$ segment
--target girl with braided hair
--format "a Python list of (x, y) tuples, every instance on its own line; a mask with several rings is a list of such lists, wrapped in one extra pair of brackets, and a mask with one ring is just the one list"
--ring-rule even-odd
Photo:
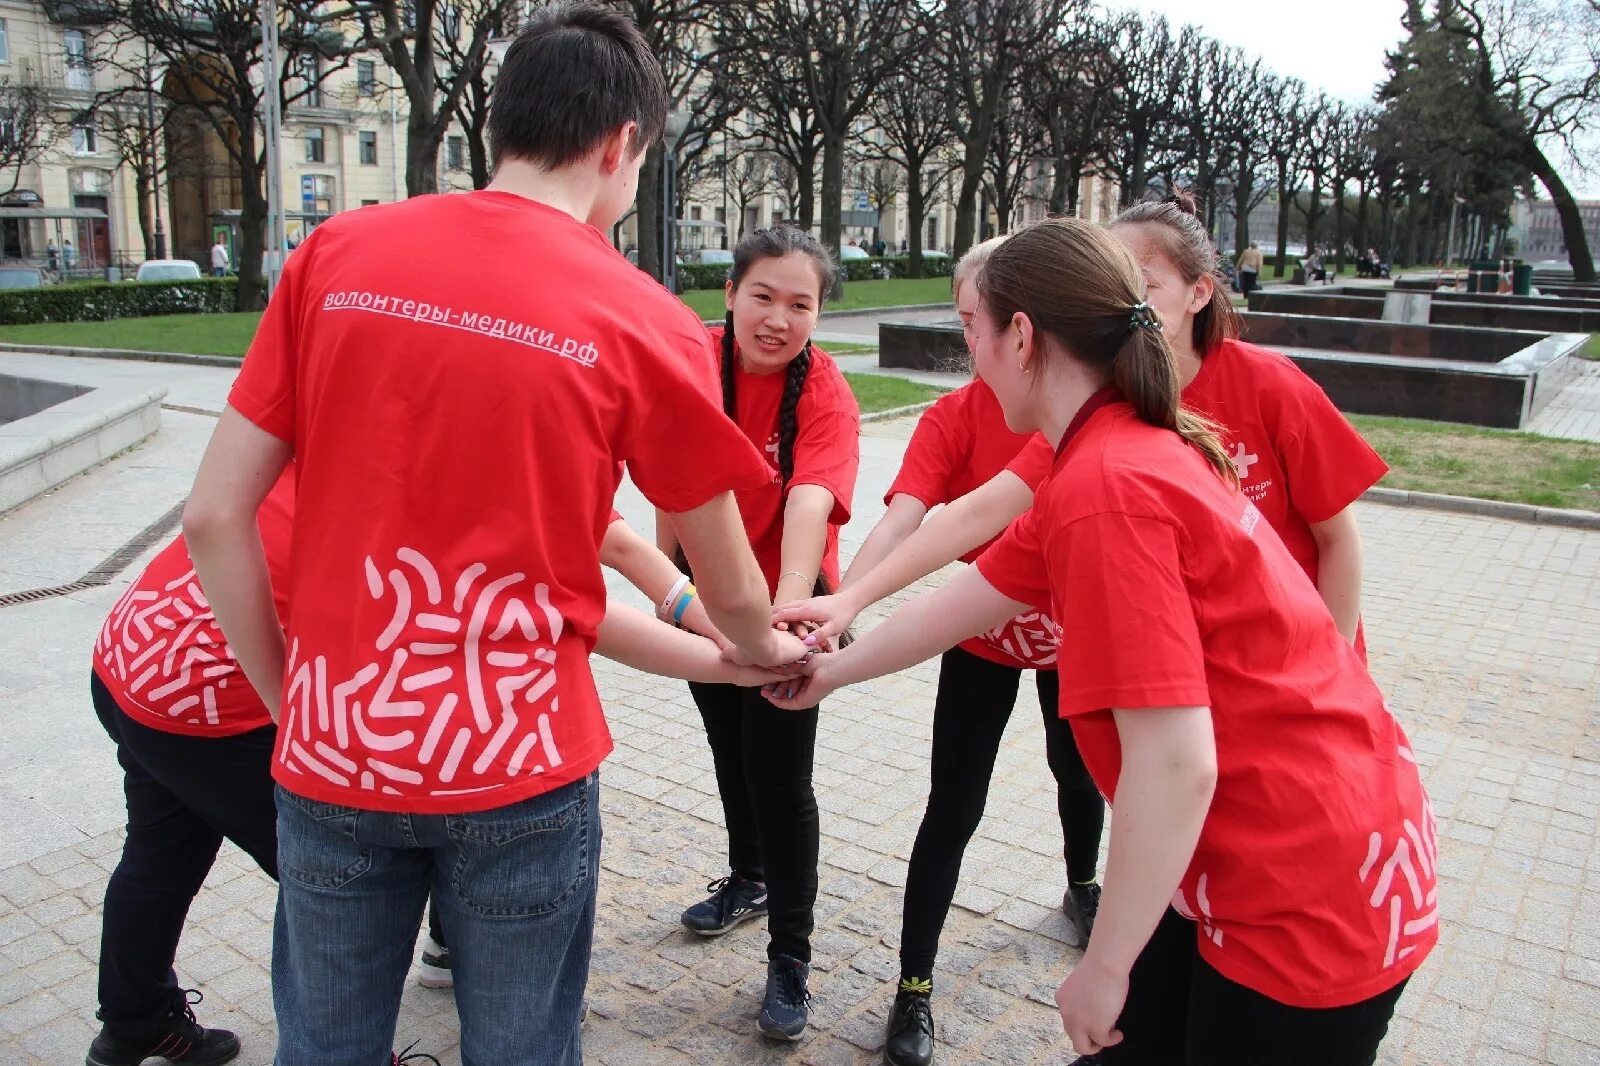
[(1371, 1066), (1399, 996), (1438, 938), (1438, 835), (1407, 736), (1306, 574), (1248, 497), (1212, 423), (1182, 407), (1176, 367), (1139, 264), (1112, 235), (1078, 218), (1052, 218), (1016, 233), (993, 252), (977, 278), (979, 301), (968, 337), (978, 375), (994, 390), (1012, 432), (1044, 432), (1056, 454), (1031, 508), (971, 566), (940, 588), (904, 605), (846, 649), (812, 658), (807, 681), (768, 687), (779, 707), (812, 704), (840, 687), (907, 668), (1030, 607), (1049, 610), (1061, 624), (1058, 713), (1069, 719), (1087, 768), (1113, 808), (1104, 895), (1086, 952), (1055, 994), (1064, 1028), (1076, 1050), (1098, 1066), (1241, 1062), (1278, 1066)]
[[(775, 601), (811, 596), (837, 587), (839, 528), (848, 520), (859, 460), (860, 409), (836, 364), (810, 341), (825, 294), (832, 288), (836, 267), (824, 247), (800, 230), (781, 226), (752, 232), (737, 244), (726, 290), (727, 323), (712, 334), (720, 349), (720, 377), (725, 411), (766, 454), (775, 472), (769, 485), (736, 493), (741, 519)], [(779, 711), (755, 689), (697, 683), (689, 685), (710, 740), (728, 837), (729, 875), (710, 883), (711, 896), (685, 910), (682, 924), (702, 936), (719, 936), (749, 918), (768, 916), (770, 974), (757, 1028), (772, 1039), (798, 1040), (808, 1021), (810, 941), (818, 882), (819, 821), (811, 777), (819, 707)], [(661, 525), (662, 549), (672, 551), (670, 525)]]

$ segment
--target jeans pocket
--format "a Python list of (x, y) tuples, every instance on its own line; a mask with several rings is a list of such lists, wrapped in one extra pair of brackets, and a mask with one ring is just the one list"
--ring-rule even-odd
[(298, 795), (278, 786), (277, 791), (278, 827), (278, 863), (280, 878), (288, 878), (307, 887), (329, 889), (342, 888), (369, 870), (372, 863), (372, 852), (357, 842), (356, 833), (360, 812), (353, 808), (323, 802)]
[(501, 809), (446, 816), (446, 830), (459, 852), (451, 883), (462, 902), (473, 912), (483, 917), (524, 917), (557, 912), (590, 883), (591, 856), (598, 843), (594, 838), (597, 820), (594, 811), (594, 775)]

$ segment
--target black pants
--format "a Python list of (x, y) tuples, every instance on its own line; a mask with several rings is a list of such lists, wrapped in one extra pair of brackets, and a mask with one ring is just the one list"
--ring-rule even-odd
[[(924, 977), (932, 975), (940, 935), (958, 883), (964, 850), (982, 818), (995, 760), (1015, 702), (1023, 671), (989, 661), (957, 647), (944, 653), (935, 703), (929, 797), (909, 863), (902, 929), (901, 961), (904, 974)], [(1064, 837), (1064, 855), (1070, 881), (1086, 882), (1095, 878), (1106, 807), (1080, 756), (1069, 723), (1058, 716), (1058, 676), (1052, 669), (1035, 672), (1044, 727), (1048, 765), (1057, 783), (1057, 806)]]
[(1367, 1000), (1345, 1007), (1325, 1009), (1297, 1008), (1280, 1003), (1224, 977), (1199, 955), (1195, 925), (1170, 909), (1132, 968), (1128, 998), (1117, 1025), (1125, 1039), (1093, 1057), (1098, 1066), (1232, 1066), (1241, 1062), (1259, 1066), (1372, 1066), (1406, 981)]
[(1248, 297), (1250, 293), (1257, 288), (1256, 281), (1257, 283), (1258, 273), (1254, 271), (1248, 271), (1240, 270), (1239, 275), (1240, 284), (1239, 290), (1242, 296)]
[(114, 1035), (131, 1040), (143, 1039), (182, 999), (172, 967), (188, 909), (209, 873), (224, 836), (250, 855), (266, 874), (276, 879), (276, 813), (270, 772), (276, 729), (268, 727), (230, 736), (206, 737), (175, 734), (146, 727), (124, 712), (99, 677), (91, 674), (91, 700), (102, 724), (114, 742), (123, 772), (128, 821), (123, 852), (106, 888), (99, 970), (100, 1017)]
[(819, 819), (813, 784), (813, 763), (819, 710), (783, 711), (763, 698), (759, 690), (728, 685), (690, 683), (690, 691), (702, 717), (713, 754), (716, 776), (728, 834), (728, 866), (742, 877), (765, 882), (768, 888), (769, 958), (780, 953), (809, 963), (814, 906), (818, 889)]

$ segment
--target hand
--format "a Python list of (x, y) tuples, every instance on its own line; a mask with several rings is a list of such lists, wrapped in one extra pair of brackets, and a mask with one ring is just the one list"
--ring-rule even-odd
[(810, 710), (839, 687), (827, 677), (831, 671), (831, 656), (827, 654), (818, 654), (805, 664), (806, 676), (763, 686), (762, 694), (770, 702), (783, 710)]
[(764, 688), (768, 686), (787, 685), (792, 680), (801, 676), (799, 667), (792, 667), (785, 670), (775, 670), (753, 666), (737, 666), (729, 664), (732, 675), (728, 683), (747, 688)]
[(782, 624), (808, 623), (812, 629), (807, 639), (814, 646), (821, 646), (843, 633), (855, 619), (858, 609), (849, 602), (845, 594), (837, 594), (781, 604), (774, 609), (774, 622)]
[(753, 649), (731, 646), (723, 652), (723, 658), (739, 666), (759, 666), (779, 669), (803, 661), (814, 651), (793, 634), (774, 630), (769, 632), (767, 641), (763, 647)]
[(1124, 1006), (1128, 991), (1127, 973), (1117, 973), (1098, 966), (1087, 956), (1063, 981), (1055, 996), (1065, 1032), (1078, 1055), (1090, 1055), (1121, 1042), (1124, 1036), (1115, 1026)]

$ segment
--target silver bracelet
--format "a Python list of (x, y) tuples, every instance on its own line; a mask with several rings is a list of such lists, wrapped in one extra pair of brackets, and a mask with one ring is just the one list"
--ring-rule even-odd
[(784, 577), (791, 576), (799, 577), (809, 585), (815, 585), (815, 577), (809, 577), (805, 574), (799, 571), (789, 570), (781, 573), (779, 579), (780, 583)]

